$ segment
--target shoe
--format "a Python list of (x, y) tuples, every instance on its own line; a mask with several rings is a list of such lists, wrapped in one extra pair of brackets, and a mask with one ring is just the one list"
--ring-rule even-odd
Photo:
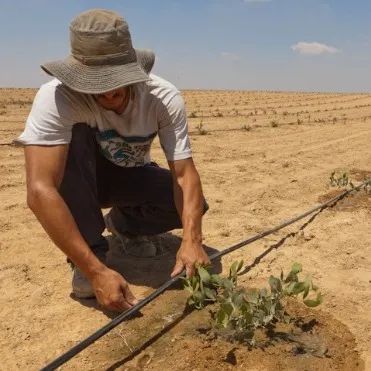
[[(72, 288), (72, 292), (74, 296), (80, 299), (89, 299), (95, 297), (95, 293), (93, 288), (89, 280), (77, 266), (73, 266)], [(106, 260), (106, 251), (96, 251), (96, 255), (99, 259), (99, 260), (105, 264)]]
[(92, 286), (90, 282), (76, 265), (73, 269), (72, 286), (72, 292), (74, 296), (80, 299), (87, 299), (94, 298), (95, 294)]
[(146, 236), (142, 235), (136, 236), (128, 236), (117, 231), (113, 223), (111, 216), (108, 213), (104, 218), (107, 231), (109, 232), (120, 242), (121, 248), (125, 254), (135, 257), (154, 257), (163, 254), (163, 250), (161, 246), (160, 240), (155, 236)]

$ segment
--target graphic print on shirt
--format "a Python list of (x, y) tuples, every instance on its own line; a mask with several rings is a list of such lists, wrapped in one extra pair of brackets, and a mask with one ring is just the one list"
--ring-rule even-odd
[(122, 136), (115, 130), (112, 129), (100, 132), (97, 130), (96, 135), (97, 140), (100, 145), (103, 155), (112, 162), (120, 166), (127, 167), (131, 167), (142, 166), (149, 162), (149, 152), (151, 144), (157, 133), (156, 132), (144, 137), (140, 136)]

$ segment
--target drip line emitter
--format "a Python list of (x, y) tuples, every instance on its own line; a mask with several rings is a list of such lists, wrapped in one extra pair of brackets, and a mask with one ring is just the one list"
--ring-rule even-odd
[[(128, 318), (159, 296), (183, 277), (185, 277), (185, 271), (182, 272), (167, 281), (137, 304), (120, 314), (111, 321), (88, 337), (71, 348), (66, 352), (42, 368), (41, 371), (47, 371), (54, 370), (68, 361), (97, 340), (109, 332)], [(318, 211), (321, 211), (352, 193), (360, 190), (364, 187), (371, 183), (371, 179), (368, 179), (359, 185), (343, 192), (327, 201), (297, 216), (283, 222), (279, 225), (270, 229), (264, 231), (214, 254), (209, 257), (211, 261), (221, 257), (241, 248), (263, 238), (276, 232)]]

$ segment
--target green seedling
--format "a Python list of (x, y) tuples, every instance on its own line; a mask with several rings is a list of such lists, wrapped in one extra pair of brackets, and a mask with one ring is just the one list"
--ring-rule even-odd
[(214, 325), (217, 329), (225, 329), (232, 333), (234, 339), (246, 342), (251, 345), (255, 344), (254, 334), (257, 329), (274, 325), (277, 321), (286, 321), (290, 320), (285, 311), (285, 297), (301, 297), (304, 304), (309, 307), (316, 307), (323, 301), (322, 295), (309, 277), (301, 281), (299, 276), (302, 271), (302, 266), (298, 263), (293, 264), (291, 270), (285, 277), (282, 271), (280, 277), (270, 276), (268, 281), (269, 289), (265, 288), (259, 289), (238, 287), (237, 280), (243, 266), (243, 260), (232, 263), (227, 278), (216, 274), (211, 274), (206, 267), (198, 267), (196, 275), (190, 278), (184, 279), (185, 289), (191, 293), (187, 304), (197, 309), (201, 309), (210, 303), (216, 303), (216, 308), (212, 314)]
[(184, 289), (190, 293), (190, 295), (187, 301), (188, 305), (198, 309), (205, 307), (208, 303), (216, 301), (216, 288), (219, 286), (221, 279), (218, 275), (214, 274), (210, 274), (208, 268), (203, 266), (197, 266), (195, 275), (191, 277), (187, 278), (182, 278), (184, 283)]
[(340, 173), (336, 173), (336, 171), (333, 171), (330, 176), (330, 186), (335, 187), (339, 187), (339, 188), (348, 186), (348, 185), (352, 188), (354, 188), (354, 185), (350, 179), (347, 173), (345, 172)]

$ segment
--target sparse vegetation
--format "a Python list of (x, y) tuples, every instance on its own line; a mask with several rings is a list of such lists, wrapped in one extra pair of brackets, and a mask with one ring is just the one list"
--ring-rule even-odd
[[(240, 252), (246, 263), (256, 265), (245, 275), (239, 277), (233, 289), (232, 314), (230, 302), (223, 297), (224, 287), (211, 288), (226, 301), (223, 313), (217, 300), (207, 301), (205, 310), (183, 313), (185, 294), (170, 290), (127, 326), (116, 328), (120, 335), (107, 338), (107, 344), (120, 350), (120, 360), (140, 348), (140, 354), (122, 367), (142, 367), (154, 353), (150, 367), (176, 369), (177, 362), (192, 369), (223, 368), (253, 369), (262, 368), (272, 369), (291, 360), (293, 369), (358, 369), (363, 364), (350, 361), (349, 355), (353, 350), (353, 335), (360, 349), (370, 349), (369, 340), (363, 330), (370, 325), (362, 314), (368, 303), (364, 280), (353, 279), (368, 270), (367, 218), (370, 208), (369, 196), (362, 190), (338, 203), (328, 212), (321, 213), (304, 229), (299, 231), (300, 225), (264, 240), (256, 253), (260, 254), (264, 245), (270, 251), (262, 260), (256, 260), (255, 250)], [(371, 95), (267, 92), (184, 91), (189, 120), (189, 124), (197, 165), (202, 176), (206, 195), (212, 207), (206, 222), (206, 242), (213, 246), (248, 237), (271, 224), (340, 194), (353, 183), (357, 186), (370, 176), (367, 149), (368, 130), (371, 119)], [(4, 261), (20, 263), (5, 267), (5, 281), (13, 282), (18, 288), (19, 303), (26, 309), (29, 318), (45, 314), (46, 307), (29, 297), (27, 282), (41, 272), (47, 276), (46, 269), (26, 272), (23, 264), (34, 260), (38, 253), (27, 245), (48, 244), (47, 236), (39, 233), (36, 223), (31, 223), (22, 198), (25, 186), (22, 174), (23, 154), (9, 143), (22, 131), (31, 106), (22, 102), (31, 102), (36, 90), (2, 89), (0, 104), (2, 170), (1, 187), (3, 201), (2, 257)], [(254, 338), (247, 331), (239, 329), (245, 318), (239, 319), (241, 306), (235, 305), (241, 285), (258, 293), (265, 284), (261, 279), (267, 277), (267, 294), (272, 295), (268, 280), (270, 272), (279, 279), (280, 268), (299, 255), (301, 262), (315, 272), (321, 287), (330, 296), (328, 310), (319, 312), (308, 309), (298, 300), (285, 296), (281, 301), (293, 320), (286, 324), (287, 314), (280, 321), (275, 317), (271, 323), (256, 328)], [(21, 368), (26, 369), (31, 364), (45, 362), (45, 347), (40, 347), (27, 356), (18, 337), (34, 340), (32, 321), (23, 321), (21, 335), (17, 318), (10, 316), (4, 335)], [(155, 269), (148, 270), (148, 261), (134, 260), (144, 266), (147, 275), (142, 285), (165, 281), (170, 262), (166, 256), (156, 262)], [(331, 170), (337, 170), (333, 177), (339, 179), (345, 171), (348, 177), (347, 188), (323, 189), (323, 182), (328, 186)], [(59, 347), (58, 341), (50, 338), (49, 334), (57, 329), (60, 318), (50, 318), (45, 324), (44, 337), (51, 339), (49, 348)], [(98, 367), (103, 356), (92, 349), (85, 367)], [(81, 326), (65, 334), (64, 340), (68, 342), (88, 330), (81, 320)], [(301, 346), (304, 338), (319, 345), (323, 351), (319, 356)], [(158, 140), (153, 143), (153, 158), (166, 167), (166, 160), (163, 156)], [(12, 248), (12, 241), (25, 241), (24, 258), (19, 261), (17, 250)], [(174, 248), (178, 240), (166, 234), (160, 242)], [(12, 290), (4, 290), (4, 300), (13, 300)], [(244, 343), (227, 344), (230, 334)], [(142, 269), (136, 269), (131, 277), (135, 283)], [(237, 366), (229, 365), (235, 348)], [(328, 367), (327, 361), (339, 360), (337, 367)], [(271, 119), (279, 122), (278, 129), (271, 129)], [(52, 255), (42, 263), (53, 267)], [(60, 310), (68, 302), (57, 303), (57, 312), (64, 313)], [(244, 345), (255, 340), (257, 349)], [(200, 360), (204, 357), (204, 363), (191, 364), (192, 359)], [(268, 358), (273, 359), (269, 367), (262, 363)], [(371, 182), (364, 187), (371, 196)], [(258, 304), (248, 303), (249, 308), (259, 308)], [(148, 350), (142, 347), (143, 343), (152, 344)], [(76, 312), (77, 323), (84, 316)], [(339, 346), (338, 338), (343, 338), (344, 347)], [(338, 282), (327, 279), (329, 275), (336, 277)], [(258, 297), (262, 306), (267, 297)], [(297, 119), (303, 120), (303, 125), (297, 127)], [(5, 349), (5, 368), (9, 366)], [(334, 320), (331, 310), (339, 313)], [(312, 297), (315, 301), (317, 292), (311, 291)], [(283, 238), (297, 232), (296, 237)], [(153, 343), (146, 340), (155, 335)], [(111, 365), (117, 360), (107, 358)], [(30, 233), (38, 238), (29, 240)], [(214, 118), (218, 110), (221, 118)], [(342, 351), (345, 359), (338, 359)], [(318, 177), (325, 172), (322, 182)], [(17, 228), (17, 223), (28, 228)], [(347, 332), (347, 325), (353, 334)]]
[[(339, 172), (333, 171), (330, 176), (329, 183), (331, 187), (337, 187), (339, 188), (350, 187), (351, 189), (355, 188), (354, 182), (350, 177), (347, 172)], [(371, 193), (371, 179), (370, 179), (363, 185), (362, 189), (367, 193)]]

